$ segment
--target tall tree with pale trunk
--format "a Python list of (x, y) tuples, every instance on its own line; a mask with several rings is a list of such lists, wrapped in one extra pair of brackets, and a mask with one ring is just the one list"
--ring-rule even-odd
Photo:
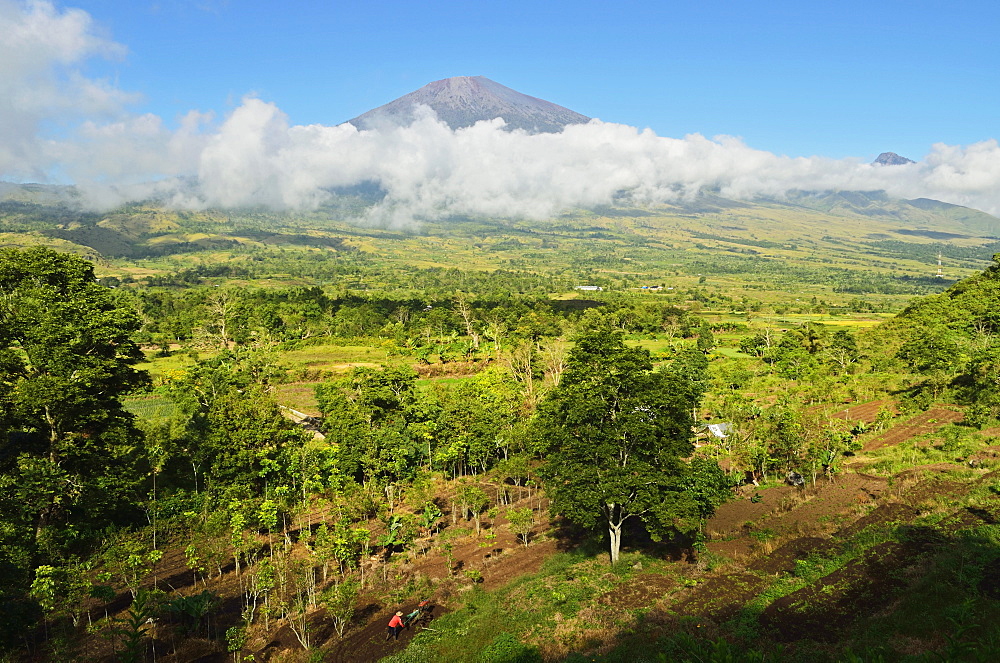
[(619, 561), (623, 523), (633, 517), (641, 518), (653, 538), (696, 531), (704, 514), (712, 510), (703, 497), (720, 495), (718, 483), (725, 480), (721, 472), (707, 471), (700, 463), (696, 471), (684, 460), (692, 454), (692, 411), (703, 391), (702, 380), (706, 361), (697, 350), (680, 354), (669, 367), (656, 371), (647, 350), (627, 346), (620, 333), (607, 328), (577, 336), (560, 381), (539, 406), (533, 429), (535, 441), (545, 461), (541, 472), (555, 512), (583, 526), (608, 529), (611, 563)]

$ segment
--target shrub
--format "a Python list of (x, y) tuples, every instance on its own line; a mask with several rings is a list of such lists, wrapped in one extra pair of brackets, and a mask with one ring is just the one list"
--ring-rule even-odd
[(541, 663), (542, 659), (537, 647), (527, 645), (521, 642), (513, 635), (507, 632), (501, 632), (481, 653), (479, 659), (481, 663)]

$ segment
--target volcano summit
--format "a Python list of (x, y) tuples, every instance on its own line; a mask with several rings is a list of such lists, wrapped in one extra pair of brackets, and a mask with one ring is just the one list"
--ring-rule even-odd
[(370, 129), (388, 125), (404, 125), (412, 122), (416, 108), (421, 105), (429, 106), (452, 129), (471, 126), (479, 121), (504, 118), (507, 130), (522, 129), (531, 133), (557, 133), (567, 125), (588, 123), (590, 118), (553, 103), (523, 94), (481, 76), (468, 77), (453, 77), (433, 82), (415, 91), (347, 121), (359, 129)]

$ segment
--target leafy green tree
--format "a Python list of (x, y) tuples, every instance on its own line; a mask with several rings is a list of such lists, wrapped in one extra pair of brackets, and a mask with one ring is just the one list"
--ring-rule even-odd
[(322, 567), (324, 583), (327, 579), (330, 562), (335, 561), (338, 565), (341, 575), (345, 574), (347, 570), (356, 566), (359, 559), (370, 543), (370, 531), (363, 528), (351, 528), (349, 522), (342, 518), (334, 523), (332, 529), (324, 522), (318, 527), (312, 540), (311, 548), (314, 556)]
[(923, 328), (902, 345), (897, 355), (902, 359), (914, 370), (923, 373), (949, 373), (953, 371), (960, 360), (960, 348), (955, 333), (941, 326)]
[(343, 637), (345, 629), (354, 616), (360, 589), (359, 583), (355, 581), (343, 581), (333, 585), (322, 592), (320, 602), (326, 609), (327, 614), (333, 623), (339, 637)]
[[(578, 335), (560, 382), (540, 405), (534, 424), (534, 436), (545, 461), (542, 472), (554, 511), (584, 526), (606, 525), (610, 538), (610, 556), (613, 564), (619, 558), (623, 523), (634, 516), (642, 519), (651, 535), (657, 538), (673, 534), (690, 534), (698, 528), (691, 523), (691, 508), (701, 502), (701, 496), (685, 497), (692, 468), (683, 460), (692, 453), (692, 411), (702, 394), (704, 358), (699, 363), (689, 353), (677, 358), (672, 366), (655, 372), (648, 350), (628, 347), (619, 333), (604, 329)], [(708, 502), (702, 512), (711, 510)]]
[(12, 487), (30, 485), (37, 489), (31, 501), (5, 505), (33, 525), (36, 540), (50, 526), (69, 520), (74, 506), (85, 510), (88, 521), (110, 516), (124, 492), (134, 488), (138, 455), (132, 416), (123, 409), (121, 399), (128, 392), (147, 383), (148, 376), (133, 366), (144, 357), (130, 336), (140, 325), (134, 313), (117, 305), (111, 291), (96, 282), (91, 263), (79, 257), (39, 247), (25, 250), (0, 249), (0, 446), (0, 491), (9, 495)]
[(137, 596), (145, 579), (152, 573), (154, 565), (163, 557), (163, 551), (150, 549), (148, 542), (136, 537), (121, 534), (114, 537), (108, 542), (103, 555), (103, 561), (114, 578), (132, 594), (133, 598)]
[(470, 515), (475, 520), (477, 535), (481, 530), (481, 515), (490, 507), (490, 498), (483, 488), (477, 485), (467, 484), (459, 488), (457, 496), (467, 517)]
[(856, 363), (860, 358), (860, 354), (855, 337), (849, 330), (838, 330), (833, 334), (827, 347), (825, 353), (829, 360), (835, 364), (839, 369), (841, 373), (846, 373), (852, 364)]
[(316, 389), (318, 405), (324, 417), (324, 426), (330, 442), (338, 445), (337, 457), (342, 472), (348, 476), (382, 485), (413, 476), (426, 449), (427, 423), (438, 416), (434, 404), (426, 401), (416, 390), (416, 374), (410, 367), (391, 367), (380, 370), (358, 367), (344, 380), (320, 385)]
[[(278, 378), (280, 370), (268, 353), (242, 348), (235, 350), (225, 350), (210, 359), (202, 360), (170, 385), (171, 396), (186, 418), (181, 439), (172, 442), (175, 467), (182, 459), (189, 463), (196, 491), (207, 484), (233, 491), (239, 485), (245, 494), (262, 494), (267, 485), (283, 481), (289, 469), (287, 448), (300, 449), (307, 435), (283, 416), (268, 387)], [(210, 480), (199, 479), (199, 474)]]
[(716, 343), (714, 335), (708, 322), (704, 320), (698, 331), (698, 337), (696, 341), (696, 346), (699, 351), (706, 353), (710, 351), (715, 347)]
[(817, 363), (814, 357), (807, 348), (811, 347), (810, 342), (810, 336), (798, 330), (792, 330), (784, 334), (781, 338), (764, 356), (765, 360), (775, 365), (778, 375), (790, 379), (802, 379), (815, 369)]
[(440, 521), (444, 514), (434, 501), (427, 501), (424, 505), (423, 509), (418, 515), (419, 524), (422, 529), (428, 531), (436, 531), (439, 525)]
[(921, 407), (929, 406), (931, 399), (938, 398), (947, 388), (969, 358), (963, 351), (963, 343), (959, 334), (942, 325), (929, 325), (913, 331), (909, 339), (902, 344), (897, 354), (909, 367), (923, 377), (923, 382), (913, 390), (914, 403)]
[(521, 420), (520, 412), (523, 395), (514, 377), (508, 372), (498, 368), (490, 368), (440, 394), (441, 414), (438, 420), (436, 462), (452, 470), (454, 476), (467, 471), (484, 471), (506, 456), (516, 437), (515, 433)]
[(766, 329), (754, 335), (745, 337), (739, 343), (741, 351), (752, 356), (759, 357), (766, 357), (777, 340), (774, 330)]
[(51, 616), (68, 615), (74, 627), (78, 626), (85, 608), (85, 602), (90, 596), (92, 584), (88, 579), (88, 573), (91, 569), (89, 564), (83, 564), (74, 561), (64, 566), (41, 565), (35, 571), (35, 578), (31, 585), (30, 594), (37, 601), (44, 611)]
[(792, 469), (799, 461), (806, 448), (806, 436), (801, 414), (794, 410), (786, 404), (778, 404), (768, 409), (764, 415), (766, 430), (764, 437), (768, 442), (768, 452), (770, 456), (770, 461), (768, 469), (780, 469), (784, 471)]
[(528, 546), (529, 542), (530, 533), (535, 524), (534, 511), (529, 507), (523, 508), (514, 508), (510, 509), (506, 512), (506, 516), (509, 522), (511, 530), (522, 542), (524, 546)]
[(977, 351), (966, 365), (961, 382), (960, 394), (969, 405), (966, 418), (971, 424), (983, 426), (1000, 417), (1000, 343)]

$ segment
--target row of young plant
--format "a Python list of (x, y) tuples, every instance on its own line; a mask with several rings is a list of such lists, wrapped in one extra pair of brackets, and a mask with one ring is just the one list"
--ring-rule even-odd
[[(494, 545), (501, 521), (527, 546), (542, 504), (531, 489), (512, 487), (494, 476), (490, 482), (462, 482), (447, 502), (438, 497), (445, 480), (425, 472), (410, 484), (385, 486), (348, 484), (327, 499), (313, 495), (305, 503), (286, 499), (288, 491), (276, 490), (274, 498), (238, 499), (210, 508), (214, 501), (206, 492), (186, 505), (201, 508), (162, 515), (157, 527), (116, 533), (96, 557), (37, 567), (30, 593), (45, 613), (42, 651), (72, 655), (71, 644), (83, 631), (108, 638), (122, 660), (144, 660), (135, 653), (148, 646), (151, 638), (172, 643), (195, 637), (224, 641), (236, 653), (279, 624), (287, 624), (305, 650), (317, 645), (311, 620), (319, 607), (341, 637), (353, 618), (360, 593), (383, 595), (398, 603), (408, 589), (399, 585), (394, 559), (403, 553), (408, 559), (435, 550), (448, 560), (448, 576), (458, 573), (452, 551), (453, 541), (470, 534), (482, 535), (483, 545)], [(176, 564), (181, 557), (189, 573), (163, 577), (165, 554)], [(240, 605), (237, 612), (219, 613), (224, 595), (232, 595), (234, 579)], [(124, 590), (129, 608), (119, 616), (114, 607)], [(474, 584), (483, 576), (474, 569), (467, 569), (461, 578)], [(160, 620), (153, 629), (150, 618)]]

